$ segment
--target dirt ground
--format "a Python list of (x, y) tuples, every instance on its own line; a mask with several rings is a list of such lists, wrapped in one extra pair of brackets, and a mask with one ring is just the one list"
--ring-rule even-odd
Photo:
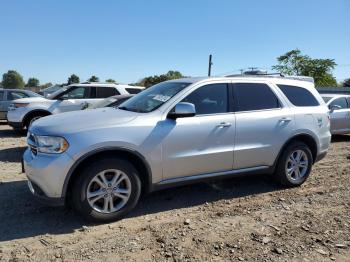
[(274, 183), (269, 177), (261, 176), (231, 179), (215, 184), (201, 184), (162, 191), (146, 196), (126, 219), (115, 223), (100, 225), (87, 224), (71, 210), (48, 207), (35, 201), (27, 188), (25, 176), (21, 172), (20, 159), (26, 145), (24, 136), (15, 132), (3, 123), (0, 127), (0, 261), (70, 261), (74, 260), (109, 261), (294, 261), (350, 261), (350, 161), (346, 157), (350, 152), (350, 136), (335, 137), (327, 157), (315, 165), (311, 176), (302, 187), (289, 189), (283, 188)]

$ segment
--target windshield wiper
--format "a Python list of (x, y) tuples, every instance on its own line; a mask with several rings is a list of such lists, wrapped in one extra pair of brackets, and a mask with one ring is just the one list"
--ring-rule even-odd
[(115, 108), (119, 109), (127, 111), (130, 111), (129, 108), (128, 108), (124, 106), (119, 106), (121, 107), (117, 107)]

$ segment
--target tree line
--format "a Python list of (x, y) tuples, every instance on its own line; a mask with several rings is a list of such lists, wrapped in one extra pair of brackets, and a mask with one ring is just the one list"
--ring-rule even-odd
[[(332, 71), (337, 65), (334, 59), (315, 59), (301, 53), (300, 49), (294, 49), (278, 57), (277, 58), (277, 65), (272, 66), (272, 69), (280, 73), (287, 75), (300, 75), (314, 77), (316, 87), (335, 86), (339, 86), (350, 87), (350, 78), (338, 84), (332, 73)], [(25, 83), (22, 76), (16, 70), (9, 70), (8, 72), (3, 74), (1, 84), (0, 82), (0, 87), (7, 88), (15, 88), (36, 87), (45, 88), (52, 85), (51, 83), (46, 83), (40, 86), (40, 82), (37, 78), (33, 77), (28, 78), (27, 82)], [(148, 87), (161, 82), (168, 80), (176, 79), (186, 77), (178, 71), (173, 71), (171, 70), (164, 74), (150, 76), (146, 77), (135, 83), (129, 85), (136, 85)], [(68, 85), (76, 83), (80, 83), (80, 78), (75, 74), (73, 74), (68, 77), (67, 82), (61, 85)], [(99, 82), (100, 80), (97, 76), (93, 75), (86, 81), (93, 82)], [(116, 80), (110, 78), (105, 80), (107, 83), (117, 83)]]

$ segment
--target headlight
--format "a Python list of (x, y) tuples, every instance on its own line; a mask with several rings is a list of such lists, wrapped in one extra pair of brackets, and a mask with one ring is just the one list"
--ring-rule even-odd
[(39, 152), (44, 153), (57, 154), (65, 152), (68, 149), (69, 145), (67, 141), (62, 137), (46, 136), (35, 136), (36, 140), (37, 148)]
[(14, 103), (12, 104), (14, 108), (17, 108), (26, 107), (30, 104), (28, 103)]

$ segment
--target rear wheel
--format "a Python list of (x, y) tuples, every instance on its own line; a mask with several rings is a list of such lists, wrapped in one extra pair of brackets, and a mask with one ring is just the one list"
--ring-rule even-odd
[(276, 169), (275, 174), (276, 179), (282, 184), (288, 186), (298, 186), (304, 183), (308, 177), (311, 171), (313, 163), (313, 159), (312, 154), (308, 146), (301, 142), (296, 141), (288, 145), (280, 157), (278, 161)]
[(122, 159), (116, 159), (111, 158), (107, 159), (101, 159), (91, 164), (78, 175), (79, 176), (73, 188), (72, 194), (74, 206), (86, 219), (97, 222), (105, 222), (114, 221), (122, 218), (131, 210), (135, 207), (139, 199), (141, 191), (141, 183), (137, 169), (130, 163)]

